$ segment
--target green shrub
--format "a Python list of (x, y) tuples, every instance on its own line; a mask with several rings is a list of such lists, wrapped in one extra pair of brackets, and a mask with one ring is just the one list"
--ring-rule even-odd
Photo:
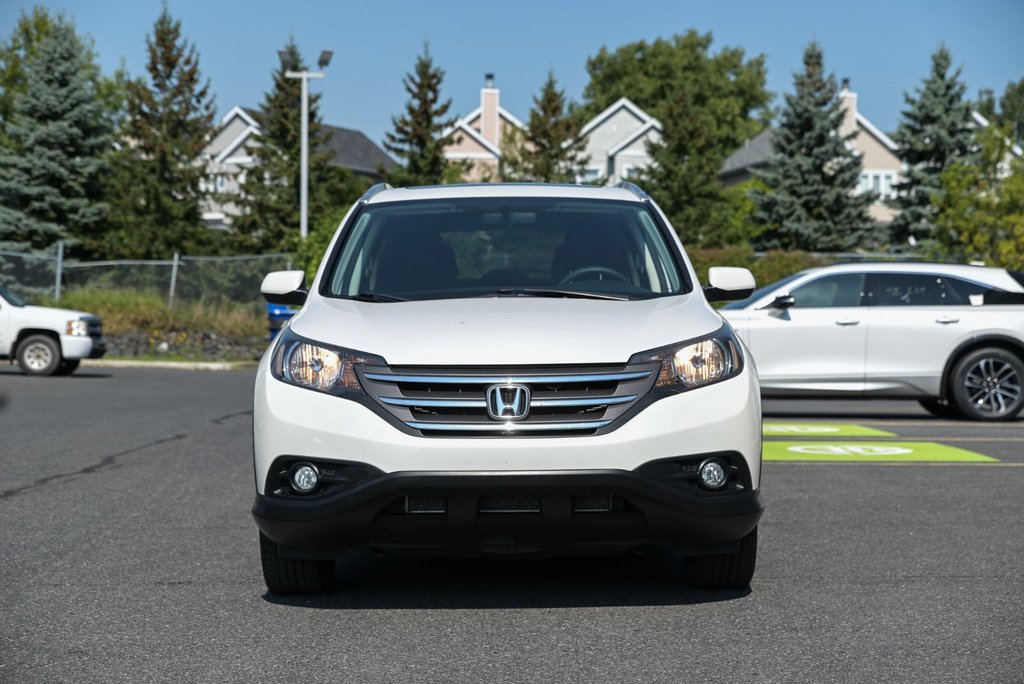
[(264, 308), (259, 303), (241, 303), (224, 301), (210, 302), (177, 302), (169, 309), (165, 294), (149, 291), (92, 288), (67, 290), (57, 304), (52, 298), (36, 300), (39, 304), (81, 310), (103, 317), (105, 335), (117, 335), (133, 331), (188, 332), (201, 331), (229, 337), (265, 336), (266, 316)]

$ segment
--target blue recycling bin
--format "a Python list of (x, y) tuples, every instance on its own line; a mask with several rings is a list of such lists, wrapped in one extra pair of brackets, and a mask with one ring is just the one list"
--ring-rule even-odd
[(285, 305), (267, 303), (266, 306), (268, 326), (268, 341), (272, 341), (287, 321), (291, 319), (299, 310)]

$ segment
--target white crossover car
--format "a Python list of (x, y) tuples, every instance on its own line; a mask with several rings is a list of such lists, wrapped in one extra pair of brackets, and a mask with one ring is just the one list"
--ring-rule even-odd
[(343, 220), (309, 289), (300, 271), (268, 274), (261, 289), (269, 302), (302, 306), (266, 352), (258, 370), (254, 403), (255, 517), (266, 584), (273, 593), (309, 593), (329, 588), (338, 554), (360, 547), (405, 554), (480, 555), (540, 555), (615, 552), (650, 543), (673, 545), (686, 555), (689, 581), (710, 588), (744, 588), (753, 576), (762, 504), (759, 491), (761, 462), (760, 400), (756, 374), (734, 332), (708, 302), (748, 296), (755, 284), (746, 269), (713, 269), (703, 289), (664, 213), (635, 185), (606, 188), (528, 184), (488, 184), (404, 189), (372, 188)]
[(753, 353), (764, 396), (914, 398), (935, 415), (983, 420), (1008, 420), (1016, 416), (1024, 404), (1024, 285), (1024, 276), (997, 268), (962, 265), (897, 263), (835, 265), (801, 272), (755, 291), (748, 299), (727, 304), (721, 311)]

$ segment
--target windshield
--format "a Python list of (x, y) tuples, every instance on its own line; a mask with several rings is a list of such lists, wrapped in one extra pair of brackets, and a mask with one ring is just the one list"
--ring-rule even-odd
[(770, 284), (757, 289), (747, 298), (739, 301), (731, 302), (723, 307), (722, 309), (730, 310), (743, 309), (775, 289), (793, 281), (808, 272), (802, 271), (797, 273), (787, 276)]
[(594, 296), (606, 299), (647, 298), (689, 293), (689, 283), (680, 272), (675, 257), (646, 203), (556, 198), (467, 198), (370, 204), (361, 209), (342, 244), (320, 292), (325, 295), (379, 302), (490, 296)]
[(21, 307), (25, 306), (27, 302), (7, 288), (0, 285), (0, 296), (13, 306), (17, 307)]

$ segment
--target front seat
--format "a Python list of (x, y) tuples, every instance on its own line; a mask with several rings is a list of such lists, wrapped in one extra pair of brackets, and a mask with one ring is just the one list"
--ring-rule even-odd
[(378, 260), (378, 268), (375, 280), (374, 291), (382, 293), (397, 293), (448, 289), (454, 285), (457, 277), (457, 267), (453, 251), (436, 232), (421, 229), (391, 231), (382, 247)]

